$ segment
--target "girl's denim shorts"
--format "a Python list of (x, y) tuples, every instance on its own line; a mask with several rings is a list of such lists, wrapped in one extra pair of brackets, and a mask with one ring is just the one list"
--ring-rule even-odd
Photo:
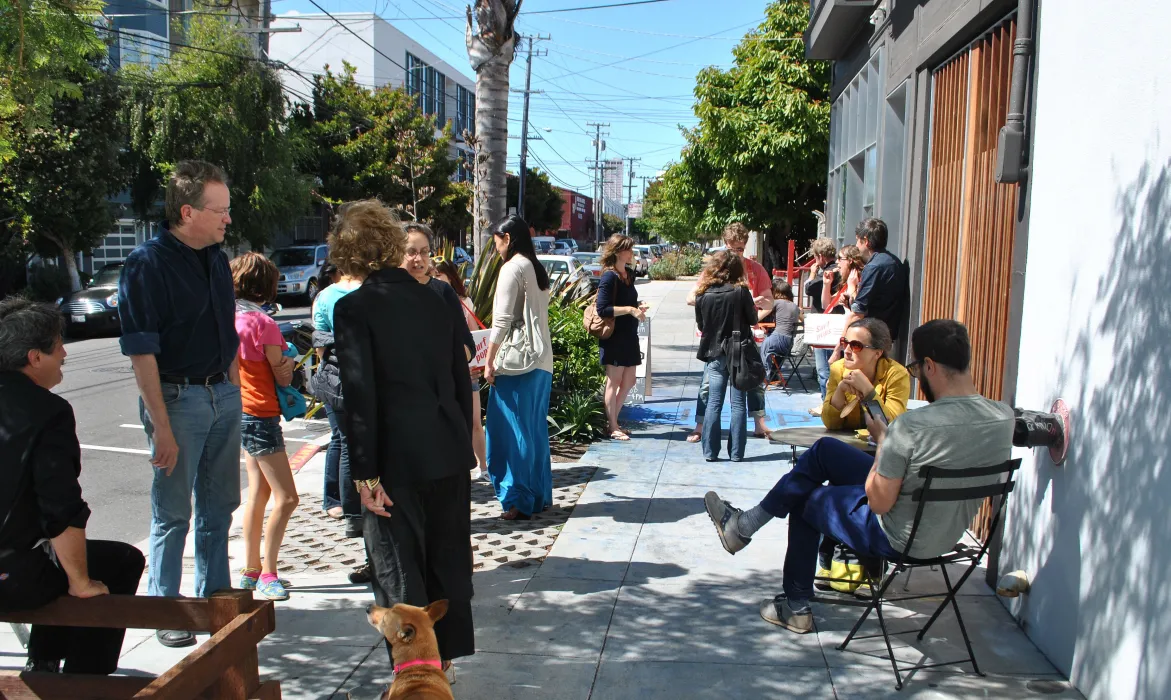
[(241, 430), (241, 440), (242, 448), (250, 455), (254, 457), (261, 457), (285, 451), (285, 444), (279, 416), (271, 417), (257, 417), (244, 413), (242, 417)]

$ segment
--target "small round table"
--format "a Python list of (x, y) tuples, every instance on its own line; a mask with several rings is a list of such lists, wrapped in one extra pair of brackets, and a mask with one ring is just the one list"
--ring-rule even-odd
[(854, 430), (830, 430), (818, 424), (813, 425), (780, 429), (772, 431), (769, 435), (769, 441), (773, 444), (789, 445), (792, 450), (792, 458), (795, 463), (798, 448), (809, 448), (820, 439), (828, 437), (835, 439), (869, 454), (874, 454), (877, 450), (877, 446), (857, 437)]

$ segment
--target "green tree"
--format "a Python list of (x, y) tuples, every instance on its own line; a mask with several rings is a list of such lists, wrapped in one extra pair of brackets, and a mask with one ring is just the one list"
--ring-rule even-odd
[(90, 251), (109, 233), (116, 217), (109, 198), (124, 189), (127, 177), (121, 153), (126, 141), (126, 129), (119, 118), (124, 95), (116, 76), (97, 68), (96, 63), (83, 72), (54, 78), (80, 85), (80, 94), (55, 98), (47, 124), (12, 133), (16, 154), (0, 172), (0, 218), (9, 220), (0, 226), (0, 237), (23, 243), (22, 250), (31, 250), (47, 258), (63, 257), (73, 291), (81, 288), (75, 253)]
[(374, 197), (402, 210), (406, 217), (436, 224), (441, 218), (444, 226), (468, 225), (458, 213), (467, 208), (458, 201), (466, 193), (455, 189), (450, 179), (458, 164), (448, 156), (451, 138), (450, 125), (446, 125), (440, 136), (435, 136), (435, 121), (420, 110), (414, 98), (400, 88), (381, 87), (371, 91), (355, 81), (353, 65), (344, 62), (341, 74), (335, 74), (326, 66), (325, 74), (315, 78), (312, 104), (296, 104), (293, 121), (308, 145), (301, 167), (303, 171), (316, 177), (320, 183), (319, 194), (332, 203)]
[(625, 224), (622, 218), (607, 213), (603, 213), (602, 220), (603, 229), (606, 236), (608, 236), (625, 231)]
[(644, 199), (643, 214), (651, 229), (663, 240), (681, 245), (698, 239), (698, 222), (694, 207), (687, 203), (681, 195), (689, 186), (688, 174), (683, 170), (687, 167), (679, 162), (669, 167), (665, 176), (653, 182), (648, 186)]
[(473, 222), (472, 215), (473, 187), (470, 182), (454, 182), (448, 186), (444, 195), (438, 199), (433, 207), (429, 209), (429, 222), (435, 233), (446, 239), (454, 241), (460, 233), (470, 230)]
[(105, 54), (105, 46), (92, 25), (99, 20), (105, 3), (100, 0), (4, 0), (0, 5), (0, 165), (17, 155), (13, 141), (20, 131), (30, 132), (39, 127), (48, 129), (55, 110), (55, 100), (62, 98), (81, 99), (85, 81), (95, 76), (97, 68), (92, 60)]
[(277, 231), (290, 227), (308, 208), (311, 180), (295, 167), (303, 157), (304, 142), (290, 131), (280, 79), (272, 67), (251, 57), (249, 42), (220, 16), (194, 15), (184, 30), (185, 41), (194, 48), (175, 48), (169, 60), (150, 75), (138, 65), (126, 69), (133, 78), (154, 78), (134, 87), (134, 101), (129, 110), (132, 146), (144, 155), (135, 165), (134, 207), (141, 215), (148, 216), (162, 189), (161, 175), (183, 159), (202, 159), (223, 167), (231, 180), (232, 224), (228, 230), (230, 242), (246, 241), (255, 248), (263, 247)]
[(651, 238), (656, 235), (651, 226), (649, 221), (644, 217), (631, 219), (630, 226), (631, 235), (640, 242), (645, 243), (649, 242)]
[(765, 20), (733, 49), (734, 65), (730, 69), (706, 68), (697, 77), (695, 114), (701, 122), (686, 134), (688, 142), (680, 162), (669, 168), (664, 178), (664, 201), (684, 206), (700, 234), (712, 234), (733, 220), (770, 234), (771, 245), (778, 247), (791, 236), (812, 236), (817, 227), (812, 212), (824, 203), (830, 108), (830, 63), (806, 59), (802, 34), (808, 22), (809, 3), (778, 0), (768, 6)]
[[(560, 229), (563, 216), (563, 200), (560, 189), (552, 185), (547, 174), (535, 168), (528, 168), (525, 185), (524, 219), (539, 233), (550, 232), (556, 233)], [(507, 185), (507, 201), (512, 204), (517, 200), (519, 188), (519, 176), (509, 174)]]

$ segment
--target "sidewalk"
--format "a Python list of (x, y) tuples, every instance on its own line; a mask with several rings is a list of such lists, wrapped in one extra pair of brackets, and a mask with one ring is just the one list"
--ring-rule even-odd
[[(539, 523), (531, 530), (508, 529), (492, 536), (495, 567), (474, 575), (477, 655), (457, 662), (456, 698), (616, 699), (621, 698), (732, 698), (1015, 697), (1045, 694), (1055, 697), (1079, 697), (1018, 628), (976, 571), (959, 600), (986, 679), (975, 676), (966, 665), (911, 675), (903, 692), (896, 691), (881, 639), (853, 643), (846, 653), (835, 649), (861, 610), (815, 605), (817, 633), (801, 636), (767, 624), (757, 615), (757, 602), (779, 591), (787, 521), (773, 521), (754, 537), (753, 544), (733, 558), (721, 548), (703, 508), (702, 495), (713, 488), (738, 506), (753, 505), (788, 467), (788, 449), (751, 439), (745, 462), (705, 464), (698, 445), (683, 441), (692, 424), (701, 364), (695, 358), (694, 314), (684, 301), (691, 282), (640, 284), (640, 298), (651, 303), (653, 315), (653, 396), (623, 414), (637, 425), (632, 441), (595, 443), (577, 465), (554, 465), (567, 509), (580, 491), (571, 515), (556, 536), (556, 523)], [(366, 623), (361, 609), (372, 600), (367, 587), (347, 584), (342, 567), (319, 574), (306, 565), (293, 577), (293, 599), (277, 604), (277, 629), (259, 648), (263, 676), (281, 679), (284, 698), (377, 698), (389, 676), (389, 664), (376, 634)], [(925, 640), (895, 639), (896, 653), (906, 661), (954, 659), (964, 650), (953, 615), (945, 613)], [(192, 650), (163, 649), (146, 631), (129, 631), (120, 672), (158, 674)], [(773, 427), (811, 422), (807, 409), (818, 401), (815, 395), (769, 391), (769, 420)], [(317, 457), (296, 477), (304, 498), (320, 496), (321, 461)], [(13, 634), (0, 629), (0, 667), (13, 668), (24, 663)], [(929, 600), (903, 612), (889, 610), (892, 619), (934, 608)], [(917, 591), (938, 575), (918, 573), (909, 588)], [(544, 536), (557, 538), (542, 562)], [(476, 503), (476, 512), (493, 504)]]

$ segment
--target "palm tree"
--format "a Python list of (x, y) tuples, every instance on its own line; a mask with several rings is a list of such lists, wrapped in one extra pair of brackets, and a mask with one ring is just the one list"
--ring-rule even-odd
[(507, 213), (506, 198), (506, 168), (508, 125), (509, 69), (514, 57), (516, 38), (514, 24), (523, 0), (475, 0), (475, 20), (473, 24), (473, 8), (468, 6), (465, 39), (471, 66), (477, 73), (476, 96), (475, 135), (468, 141), (475, 150), (474, 228), (475, 252), (478, 260), (486, 249), (490, 227)]

